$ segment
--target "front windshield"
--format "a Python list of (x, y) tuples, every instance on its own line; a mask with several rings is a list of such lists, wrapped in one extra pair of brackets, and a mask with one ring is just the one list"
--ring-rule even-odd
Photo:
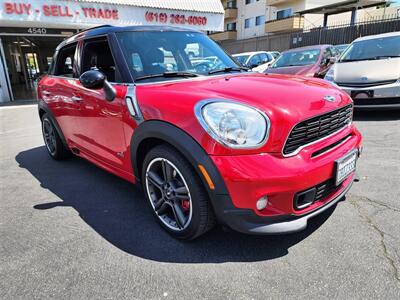
[(132, 31), (116, 33), (117, 37), (122, 49), (130, 71), (134, 80), (157, 81), (171, 79), (171, 77), (190, 77), (216, 74), (219, 70), (229, 72), (233, 71), (240, 72), (239, 66), (214, 42), (202, 33), (181, 31)]
[(340, 62), (352, 61), (369, 60), (381, 59), (385, 58), (396, 57), (400, 57), (400, 35), (395, 37), (391, 37), (379, 38), (361, 41), (352, 43), (348, 49), (344, 52), (340, 60)]
[(235, 58), (233, 59), (235, 59), (242, 65), (246, 65), (246, 61), (248, 60), (249, 56), (250, 55), (237, 55), (233, 57)]
[(272, 66), (272, 68), (288, 67), (295, 66), (302, 66), (314, 64), (317, 62), (320, 54), (320, 49), (307, 49), (309, 50), (292, 51), (284, 53), (281, 54), (281, 55)]

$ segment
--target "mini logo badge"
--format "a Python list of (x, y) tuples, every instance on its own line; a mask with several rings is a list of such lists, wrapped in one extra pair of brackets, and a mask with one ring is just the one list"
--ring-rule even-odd
[(331, 95), (328, 95), (324, 97), (324, 101), (325, 100), (329, 102), (333, 102), (337, 99), (335, 97)]
[(368, 77), (361, 77), (361, 80), (364, 81), (368, 81)]

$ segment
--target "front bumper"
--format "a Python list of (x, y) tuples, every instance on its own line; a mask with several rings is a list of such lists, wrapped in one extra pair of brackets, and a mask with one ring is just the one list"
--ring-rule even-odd
[[(211, 156), (225, 183), (230, 196), (222, 196), (213, 203), (218, 219), (236, 231), (253, 234), (270, 234), (295, 232), (305, 228), (309, 219), (329, 208), (341, 199), (351, 187), (354, 177), (354, 173), (347, 177), (345, 181), (322, 198), (314, 201), (310, 206), (300, 209), (295, 209), (294, 202), (296, 194), (316, 186), (333, 178), (334, 170), (334, 161), (342, 157), (354, 149), (359, 149), (361, 145), (361, 135), (353, 126), (340, 132), (328, 139), (306, 147), (297, 155), (292, 157), (284, 157), (280, 154), (268, 154), (228, 156)], [(312, 156), (315, 152), (347, 136), (349, 136), (344, 142), (329, 150), (317, 156)], [(256, 209), (256, 201), (264, 196), (268, 196), (268, 206), (261, 211)]]
[(352, 97), (354, 102), (354, 107), (359, 109), (362, 108), (366, 109), (373, 108), (400, 108), (400, 81), (389, 84), (366, 87), (352, 87), (341, 85), (338, 86)]

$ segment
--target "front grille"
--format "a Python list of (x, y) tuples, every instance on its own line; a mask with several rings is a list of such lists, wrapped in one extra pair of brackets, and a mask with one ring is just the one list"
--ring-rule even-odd
[(341, 185), (335, 187), (335, 182), (333, 178), (330, 179), (315, 186), (307, 190), (297, 193), (294, 198), (294, 207), (296, 210), (300, 210), (309, 206), (315, 202), (319, 201), (324, 199), (334, 192), (341, 188)]
[(352, 104), (341, 108), (306, 120), (296, 125), (292, 130), (289, 135), (284, 147), (283, 152), (284, 155), (289, 155), (295, 152), (302, 147), (321, 139), (343, 128), (351, 122), (353, 110)]
[(393, 79), (395, 80), (389, 80), (376, 82), (360, 83), (336, 83), (337, 85), (345, 87), (365, 88), (370, 87), (371, 87), (383, 85), (392, 84), (397, 82), (397, 79)]

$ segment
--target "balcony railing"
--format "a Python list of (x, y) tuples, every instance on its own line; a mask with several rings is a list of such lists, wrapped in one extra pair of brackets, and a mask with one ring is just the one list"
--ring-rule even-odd
[(233, 40), (236, 40), (237, 38), (237, 32), (235, 31), (223, 31), (225, 32), (214, 33), (210, 35), (209, 36), (215, 41)]
[(265, 23), (265, 32), (268, 33), (288, 32), (295, 31), (299, 31), (303, 29), (304, 25), (304, 18), (299, 16), (293, 16), (286, 18), (282, 19), (272, 20)]

